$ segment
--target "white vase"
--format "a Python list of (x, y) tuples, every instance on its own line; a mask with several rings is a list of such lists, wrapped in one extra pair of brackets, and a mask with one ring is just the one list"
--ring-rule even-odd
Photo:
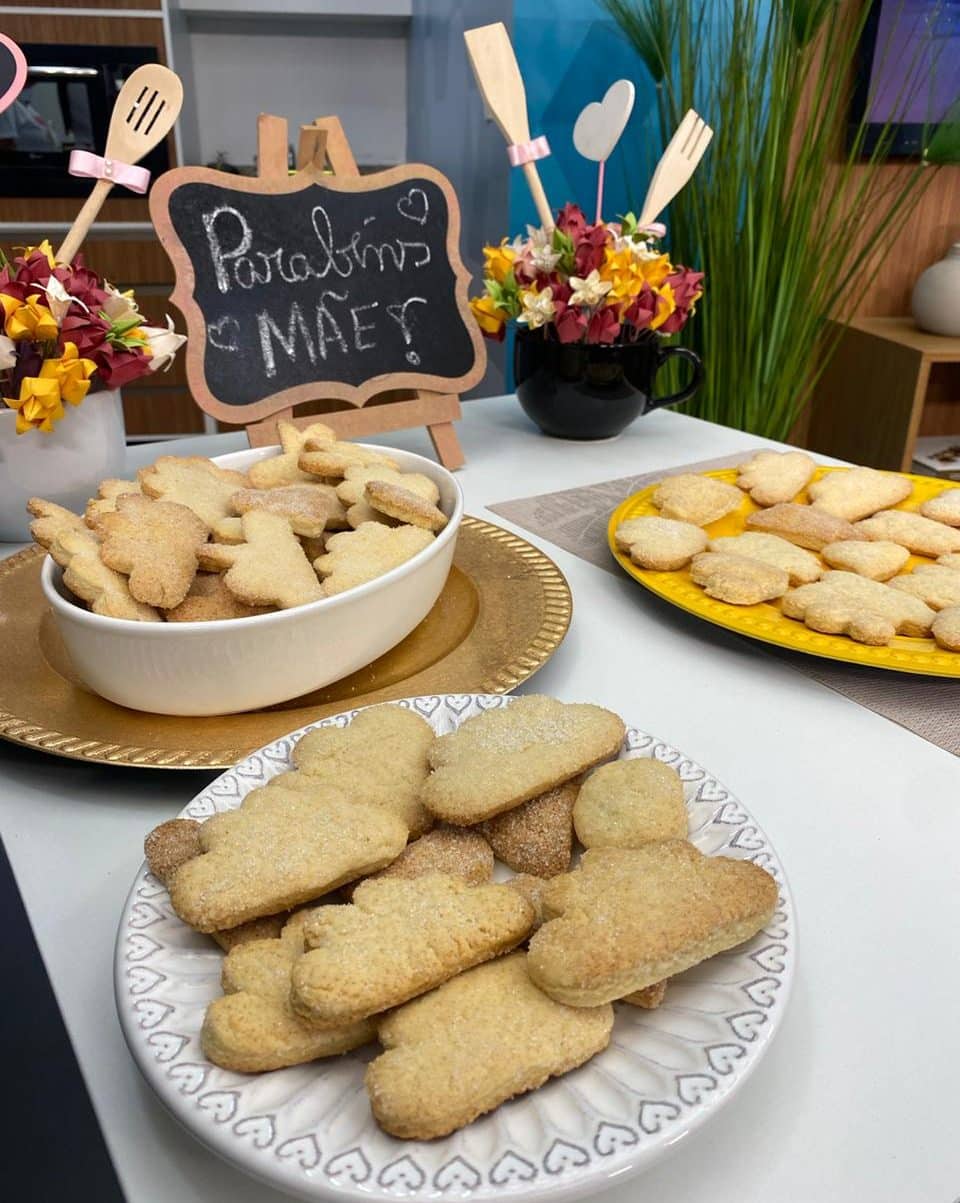
[(0, 542), (20, 542), (28, 540), (30, 518), (25, 509), (28, 498), (38, 496), (81, 513), (88, 498), (95, 495), (100, 480), (123, 475), (126, 458), (125, 432), (120, 390), (90, 393), (78, 407), (66, 406), (64, 416), (49, 434), (33, 430), (17, 436), (15, 426), (16, 412), (0, 404)]
[(917, 323), (923, 330), (940, 335), (960, 337), (960, 242), (952, 245), (942, 260), (929, 267), (917, 280), (912, 296), (912, 312)]

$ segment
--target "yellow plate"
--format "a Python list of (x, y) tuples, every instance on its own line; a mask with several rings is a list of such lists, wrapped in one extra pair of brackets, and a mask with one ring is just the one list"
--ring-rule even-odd
[[(888, 648), (861, 645), (844, 636), (817, 633), (799, 622), (783, 616), (777, 602), (746, 606), (735, 606), (709, 597), (692, 581), (688, 570), (661, 572), (642, 569), (617, 549), (614, 537), (617, 527), (627, 519), (660, 513), (651, 501), (656, 483), (625, 499), (611, 515), (608, 526), (608, 540), (612, 553), (624, 571), (663, 599), (705, 620), (738, 633), (794, 651), (894, 671), (960, 678), (960, 654), (941, 649), (932, 638), (896, 637)], [(900, 473), (914, 484), (913, 494), (896, 509), (913, 510), (945, 488), (960, 487), (960, 484), (923, 476)], [(746, 494), (739, 510), (704, 528), (712, 539), (743, 533), (747, 516), (758, 508)], [(727, 483), (735, 483), (738, 472), (733, 468), (710, 471), (702, 474)], [(933, 560), (913, 555), (903, 571)], [(829, 472), (846, 469), (822, 467), (814, 474), (815, 481)], [(798, 503), (809, 500), (805, 491), (796, 496)]]

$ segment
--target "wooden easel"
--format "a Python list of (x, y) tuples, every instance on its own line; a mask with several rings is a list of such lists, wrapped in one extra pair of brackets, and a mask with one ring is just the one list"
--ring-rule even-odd
[[(426, 425), (438, 459), (448, 470), (462, 466), (465, 460), (453, 423), (462, 416), (459, 396), (425, 391), (397, 391), (381, 394), (382, 402), (359, 408), (295, 417), (293, 408), (276, 412), (265, 420), (247, 425), (247, 433), (251, 448), (278, 443), (277, 422), (283, 420), (303, 429), (320, 419), (341, 436), (351, 438)], [(359, 170), (339, 119), (333, 116), (320, 118), (300, 128), (297, 161), (297, 171), (324, 175), (328, 168), (338, 176), (359, 176)], [(288, 128), (286, 119), (262, 113), (258, 120), (258, 176), (267, 179), (286, 179), (288, 175)]]

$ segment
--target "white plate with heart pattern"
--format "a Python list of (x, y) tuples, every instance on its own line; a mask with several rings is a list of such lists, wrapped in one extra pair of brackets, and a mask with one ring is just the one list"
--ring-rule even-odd
[[(135, 1061), (165, 1106), (192, 1134), (239, 1168), (294, 1196), (314, 1200), (557, 1199), (590, 1196), (640, 1170), (728, 1102), (758, 1063), (783, 1019), (796, 959), (795, 918), (789, 888), (778, 857), (755, 819), (725, 787), (680, 752), (638, 729), (628, 729), (621, 757), (654, 757), (675, 768), (683, 781), (692, 842), (705, 853), (749, 859), (772, 873), (780, 888), (779, 906), (769, 925), (751, 941), (672, 980), (663, 1005), (653, 1012), (619, 1004), (611, 1045), (586, 1065), (510, 1102), (449, 1137), (427, 1142), (403, 1142), (383, 1134), (372, 1118), (363, 1084), (364, 1065), (375, 1055), (375, 1046), (339, 1058), (254, 1076), (225, 1071), (205, 1060), (198, 1040), (205, 1007), (218, 994), (221, 953), (211, 941), (187, 928), (173, 915), (165, 888), (142, 866), (125, 905), (115, 949), (115, 990), (121, 1026)], [(180, 813), (198, 819), (237, 806), (248, 791), (291, 767), (291, 750), (307, 727), (273, 742), (221, 775)], [(400, 700), (444, 734), (483, 710), (510, 705), (509, 695), (443, 695)], [(316, 726), (347, 725), (358, 711), (328, 718)]]

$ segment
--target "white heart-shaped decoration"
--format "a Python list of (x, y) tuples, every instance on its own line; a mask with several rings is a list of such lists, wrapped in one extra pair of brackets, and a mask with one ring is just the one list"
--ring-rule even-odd
[(635, 87), (629, 80), (621, 79), (612, 84), (601, 101), (588, 104), (579, 114), (573, 130), (573, 141), (576, 149), (583, 157), (595, 161), (607, 161), (623, 132), (633, 109), (635, 97)]

